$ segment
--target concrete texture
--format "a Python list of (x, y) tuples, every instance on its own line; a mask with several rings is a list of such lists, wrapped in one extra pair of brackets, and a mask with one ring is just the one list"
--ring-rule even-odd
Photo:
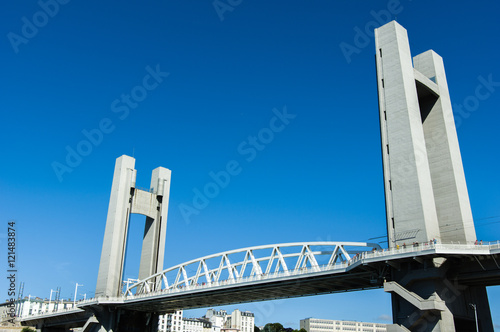
[(441, 238), (442, 242), (475, 242), (476, 236), (462, 162), (446, 77), (442, 57), (430, 50), (414, 57), (414, 66), (416, 70), (435, 82), (439, 90), (439, 98), (437, 98), (428, 115), (423, 122), (424, 133), (432, 181)]
[(117, 159), (114, 172), (107, 218), (97, 282), (95, 296), (117, 296), (119, 292), (121, 284), (123, 272), (123, 265), (125, 252), (130, 210), (130, 205), (129, 200), (133, 177), (135, 180), (135, 159), (127, 156), (123, 156)]
[(409, 242), (424, 242), (435, 238), (440, 239), (437, 215), (423, 128), (407, 34), (405, 29), (393, 21), (375, 30), (377, 74), (378, 78), (381, 136), (383, 153), (384, 175), (389, 243), (390, 247)]
[(154, 215), (146, 217), (146, 223), (144, 233), (142, 251), (139, 272), (139, 279), (143, 279), (163, 270), (164, 253), (166, 233), (166, 229), (171, 177), (171, 171), (163, 167), (159, 167), (152, 171), (151, 185), (150, 188), (155, 194), (156, 201)]
[[(389, 248), (395, 248), (404, 244), (422, 243), (434, 240), (444, 243), (474, 243), (476, 237), (445, 72), (442, 58), (431, 49), (413, 58), (413, 65), (406, 30), (396, 22), (393, 21), (375, 30), (376, 58), (382, 149)], [(436, 257), (432, 261), (418, 260), (394, 267), (391, 272), (391, 281), (384, 285), (385, 290), (392, 293), (393, 320), (395, 324), (389, 327), (387, 331), (471, 331), (475, 325), (471, 303), (477, 305), (480, 331), (489, 331), (493, 329), (485, 285), (467, 285), (458, 283), (453, 267), (460, 266), (459, 262), (451, 262), (443, 257)]]
[(146, 218), (139, 272), (139, 278), (144, 278), (163, 270), (163, 265), (166, 231), (170, 185), (171, 171), (165, 168), (159, 167), (153, 170), (150, 190), (146, 191), (136, 188), (135, 179), (136, 179), (135, 158), (123, 155), (117, 159), (114, 173), (100, 263), (96, 288), (96, 296), (118, 296), (121, 291), (129, 219), (130, 213), (143, 214)]
[(416, 261), (403, 263), (398, 270), (393, 270), (392, 277), (397, 282), (387, 282), (384, 286), (385, 290), (392, 293), (392, 299), (393, 319), (395, 324), (400, 325), (411, 331), (433, 332), (442, 331), (475, 331), (475, 320), (474, 311), (470, 305), (471, 303), (477, 305), (479, 331), (493, 331), (493, 325), (485, 286), (465, 284), (457, 280), (457, 274), (466, 270), (470, 271), (478, 267), (472, 262), (463, 265), (455, 258), (430, 261), (425, 259), (422, 263)]
[(476, 237), (451, 105), (442, 58), (432, 50), (423, 53), (414, 57), (412, 61), (406, 29), (393, 21), (375, 30), (376, 59), (383, 162), (389, 247), (393, 248), (398, 245), (427, 242), (434, 239), (444, 243), (455, 242), (466, 243), (475, 241)]

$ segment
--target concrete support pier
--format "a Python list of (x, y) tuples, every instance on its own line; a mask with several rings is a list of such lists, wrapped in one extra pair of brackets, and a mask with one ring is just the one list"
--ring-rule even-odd
[(130, 213), (143, 214), (146, 218), (140, 265), (138, 275), (140, 279), (145, 278), (162, 270), (163, 266), (166, 231), (170, 187), (171, 171), (161, 166), (152, 171), (150, 191), (146, 191), (136, 188), (136, 180), (135, 159), (124, 154), (116, 160), (107, 218), (95, 294), (99, 296), (115, 297), (120, 295), (122, 290), (122, 280)]
[(391, 293), (392, 299), (393, 320), (395, 324), (389, 327), (388, 331), (457, 332), (476, 331), (475, 310), (477, 310), (479, 331), (493, 331), (493, 325), (485, 286), (479, 285), (466, 285), (457, 278), (457, 272), (464, 269), (469, 271), (469, 267), (462, 265), (457, 261), (451, 261), (444, 258), (436, 258), (418, 262), (407, 263), (392, 271), (392, 279), (398, 281), (389, 281), (384, 283), (384, 290)]
[[(430, 50), (416, 56), (412, 59), (406, 30), (393, 20), (375, 31), (377, 82), (378, 90), (388, 238), (389, 248), (394, 249), (408, 245), (418, 245), (433, 243), (474, 243), (476, 237), (445, 72), (442, 58), (435, 52)], [(481, 331), (493, 331), (485, 285), (463, 285), (453, 272), (452, 264), (444, 256), (427, 261), (417, 261), (392, 269), (391, 281), (385, 283), (384, 289), (392, 294), (394, 324), (388, 331), (475, 331), (475, 305)]]
[(111, 332), (115, 331), (126, 332), (158, 332), (158, 324), (159, 314), (155, 313), (149, 313), (137, 311), (133, 311), (116, 308), (108, 306), (102, 306), (90, 309), (95, 313), (90, 317), (82, 328), (80, 332)]
[(412, 59), (406, 30), (396, 22), (392, 21), (375, 30), (376, 58), (380, 119), (388, 234), (390, 247), (416, 242), (422, 243), (435, 239), (443, 243), (458, 242), (465, 244), (474, 242), (476, 238), (465, 178), (442, 57), (430, 50), (416, 56)]

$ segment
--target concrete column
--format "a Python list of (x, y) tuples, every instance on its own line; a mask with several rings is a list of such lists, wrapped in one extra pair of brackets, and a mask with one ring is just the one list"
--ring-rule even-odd
[(409, 242), (425, 242), (435, 238), (440, 239), (434, 196), (417, 92), (408, 39), (406, 30), (396, 22), (393, 21), (375, 30), (376, 56), (382, 148), (388, 232), (390, 247)]
[[(389, 286), (383, 288), (392, 293), (393, 322), (411, 331), (430, 332), (436, 332), (475, 331), (475, 318), (471, 303), (477, 306), (480, 331), (492, 331), (493, 329), (489, 305), (485, 286), (470, 286), (457, 282), (457, 272), (468, 267), (463, 266), (457, 270), (457, 262), (448, 261), (444, 260), (444, 263), (439, 263), (428, 260), (423, 264), (416, 262), (403, 264), (399, 270), (392, 270), (392, 280), (400, 284), (395, 287), (388, 282)], [(426, 299), (423, 301), (415, 301), (415, 299)], [(432, 306), (433, 301), (436, 305)]]
[(99, 323), (91, 325), (88, 329), (88, 332), (113, 332), (117, 331), (126, 332), (158, 332), (158, 322), (159, 314), (155, 313), (149, 313), (137, 311), (132, 311), (105, 306), (107, 307), (96, 308), (94, 309), (96, 318)]
[[(431, 80), (438, 86), (439, 96), (428, 110), (428, 114), (423, 121), (423, 125), (427, 151), (431, 173), (433, 189), (439, 224), (441, 239), (444, 243), (455, 242), (463, 243), (476, 241), (476, 236), (463, 167), (454, 120), (452, 107), (442, 58), (435, 51), (430, 50), (414, 57), (414, 68)], [(423, 98), (418, 98), (425, 104)]]
[(146, 191), (136, 188), (135, 184), (136, 178), (135, 159), (125, 155), (117, 158), (114, 174), (100, 264), (96, 289), (96, 296), (119, 296), (121, 291), (129, 218), (130, 213), (146, 215), (146, 220), (138, 278), (143, 279), (163, 270), (163, 266), (170, 185), (171, 171), (163, 167), (159, 167), (153, 170), (150, 191)]
[(139, 272), (139, 279), (145, 278), (163, 270), (164, 253), (166, 233), (170, 187), (171, 171), (163, 167), (159, 167), (152, 171), (151, 186), (152, 192), (156, 194), (156, 198), (158, 204), (155, 218), (146, 217), (146, 223), (144, 233), (142, 251)]
[(118, 296), (120, 292), (121, 280), (123, 273), (123, 265), (124, 261), (129, 218), (131, 207), (131, 193), (132, 183), (135, 179), (135, 159), (129, 156), (123, 155), (116, 160), (107, 218), (97, 281), (95, 296)]

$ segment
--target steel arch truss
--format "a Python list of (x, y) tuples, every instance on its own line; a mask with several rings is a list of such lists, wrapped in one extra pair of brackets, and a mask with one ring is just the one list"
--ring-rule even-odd
[(374, 249), (379, 250), (379, 244), (356, 242), (301, 242), (267, 245), (244, 248), (210, 255), (183, 263), (170, 268), (127, 286), (124, 292), (126, 297), (157, 292), (163, 292), (188, 290), (255, 281), (293, 275), (312, 273), (339, 268), (345, 268), (350, 260), (355, 256)]

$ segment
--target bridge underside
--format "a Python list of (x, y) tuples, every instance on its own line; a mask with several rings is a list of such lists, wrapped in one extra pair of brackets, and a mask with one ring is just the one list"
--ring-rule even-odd
[(492, 331), (493, 327), (487, 295), (486, 287), (500, 284), (500, 267), (498, 263), (499, 253), (487, 256), (473, 255), (456, 255), (429, 257), (415, 257), (413, 261), (409, 260), (392, 263), (391, 276), (384, 285), (384, 289), (392, 294), (392, 303), (394, 327), (387, 331), (400, 331), (400, 325), (412, 331), (475, 331), (476, 315), (480, 331)]
[(379, 288), (383, 286), (383, 279), (379, 277), (386, 272), (376, 267), (364, 266), (355, 271), (334, 275), (328, 273), (320, 274), (311, 277), (293, 278), (285, 278), (253, 284), (245, 285), (238, 284), (221, 287), (217, 289), (198, 290), (177, 294), (161, 295), (148, 297), (143, 300), (137, 299), (130, 303), (126, 302), (120, 306), (130, 309), (149, 312), (154, 311), (158, 312), (173, 311), (180, 308), (188, 309), (231, 304), (288, 298), (333, 293)]
[[(333, 272), (329, 271), (312, 273), (307, 275), (284, 277), (245, 284), (230, 284), (218, 287), (202, 289), (166, 294), (158, 293), (142, 298), (138, 297), (129, 299), (116, 304), (124, 308), (148, 312), (164, 312), (173, 311), (180, 308), (187, 309), (277, 299), (354, 291), (379, 288), (384, 287), (384, 281), (400, 281), (404, 284), (411, 284), (416, 278), (427, 279), (440, 279), (446, 278), (465, 287), (500, 285), (500, 268), (496, 262), (500, 262), (500, 254), (483, 255), (461, 254), (443, 254), (435, 252), (426, 255), (412, 253), (402, 254), (399, 258), (387, 260), (383, 259), (365, 259), (357, 261), (345, 269)], [(403, 279), (404, 275), (412, 275)]]
[[(101, 298), (77, 305), (83, 311), (76, 313), (59, 313), (42, 317), (27, 317), (22, 320), (23, 325), (42, 326), (44, 331), (59, 331), (85, 324), (85, 319), (94, 315), (105, 317), (118, 313), (118, 317), (124, 317), (134, 312), (143, 313), (138, 321), (149, 323), (148, 331), (152, 331), (151, 319), (161, 314), (179, 309), (188, 309), (258, 301), (380, 288), (390, 283), (397, 283), (399, 287), (385, 290), (392, 293), (394, 308), (393, 315), (395, 322), (409, 328), (424, 324), (429, 327), (421, 331), (438, 331), (433, 325), (441, 315), (448, 315), (459, 332), (462, 325), (468, 327), (474, 319), (474, 313), (467, 304), (472, 303), (477, 305), (480, 324), (487, 330), (491, 323), (485, 286), (500, 285), (500, 249), (488, 250), (489, 254), (481, 253), (474, 254), (453, 250), (445, 252), (434, 249), (420, 252), (398, 252), (390, 257), (384, 256), (372, 256), (354, 261), (344, 269), (317, 272), (300, 275), (286, 276), (246, 283), (222, 284), (216, 287), (196, 289), (182, 289), (177, 292), (159, 292), (124, 298), (109, 299)], [(423, 304), (419, 309), (408, 298), (420, 298)], [(98, 317), (100, 330), (107, 331)], [(425, 306), (432, 302), (436, 304), (429, 309)], [(113, 318), (116, 326), (120, 318)], [(411, 316), (411, 320), (404, 318)]]
[(73, 328), (82, 327), (88, 319), (92, 314), (92, 313), (86, 310), (79, 309), (73, 310), (67, 312), (63, 315), (54, 313), (54, 314), (36, 318), (36, 317), (27, 321), (21, 321), (22, 325), (29, 326), (33, 326), (40, 330), (61, 331), (68, 331)]

